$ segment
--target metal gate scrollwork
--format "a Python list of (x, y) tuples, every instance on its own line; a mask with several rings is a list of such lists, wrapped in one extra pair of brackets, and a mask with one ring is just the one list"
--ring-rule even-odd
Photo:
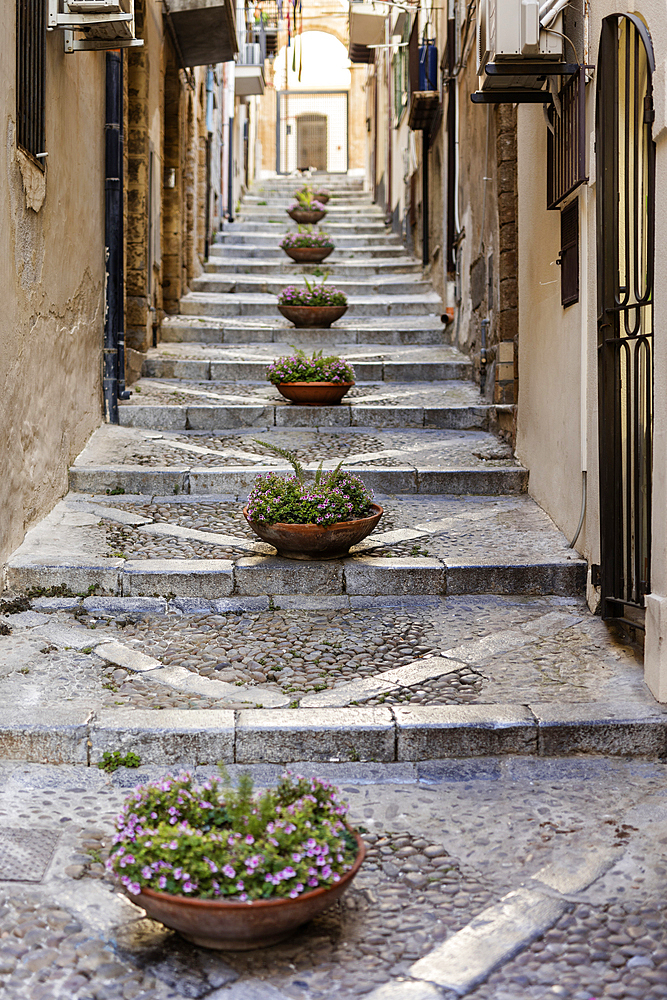
[(655, 184), (655, 147), (652, 137), (652, 78), (654, 59), (650, 37), (643, 21), (635, 15), (618, 14), (603, 20), (598, 61), (596, 130), (597, 198), (598, 334), (599, 429), (602, 616), (642, 626), (644, 598), (650, 589), (653, 402), (653, 300)]

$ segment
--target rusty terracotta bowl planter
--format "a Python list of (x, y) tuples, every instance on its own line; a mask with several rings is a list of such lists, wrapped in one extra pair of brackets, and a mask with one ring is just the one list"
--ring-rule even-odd
[(383, 508), (377, 504), (372, 504), (373, 513), (368, 517), (346, 522), (338, 522), (328, 526), (323, 526), (312, 524), (294, 524), (278, 523), (270, 525), (253, 521), (249, 518), (247, 506), (243, 508), (243, 513), (252, 530), (263, 540), (277, 548), (279, 556), (298, 560), (339, 558), (346, 555), (351, 547), (369, 535), (375, 527), (383, 514)]
[(311, 327), (326, 328), (339, 319), (346, 313), (348, 306), (295, 306), (278, 304), (277, 308), (283, 316), (299, 328)]
[(291, 209), (287, 213), (293, 220), (299, 224), (313, 224), (317, 223), (326, 216), (327, 212), (324, 210)]
[(326, 247), (313, 246), (311, 247), (300, 247), (282, 248), (288, 256), (298, 263), (302, 263), (306, 264), (313, 263), (320, 263), (333, 252), (334, 246)]
[(354, 386), (354, 382), (341, 383), (322, 381), (320, 382), (286, 382), (277, 384), (278, 391), (286, 398), (299, 405), (312, 406), (334, 405), (339, 404), (344, 395)]
[(220, 950), (242, 951), (269, 946), (287, 938), (301, 925), (316, 916), (335, 902), (347, 889), (356, 875), (365, 857), (365, 845), (359, 834), (352, 830), (359, 850), (353, 866), (334, 886), (320, 888), (293, 898), (281, 898), (240, 902), (191, 898), (161, 893), (143, 887), (139, 896), (129, 895), (131, 901), (145, 910), (148, 916), (177, 931), (188, 940), (202, 947)]
[(322, 204), (327, 204), (330, 199), (330, 194), (324, 194), (320, 192), (315, 192), (313, 196), (314, 199)]

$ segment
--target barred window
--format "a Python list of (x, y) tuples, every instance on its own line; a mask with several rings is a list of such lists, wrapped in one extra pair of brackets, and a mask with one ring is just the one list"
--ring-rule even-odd
[[(45, 116), (44, 111), (45, 89), (45, 57), (46, 43), (45, 20), (46, 5), (45, 0), (16, 0), (17, 26), (17, 57), (16, 62), (17, 84), (17, 143), (24, 151), (36, 157), (44, 151)], [(36, 160), (43, 169), (44, 163), (41, 157)]]

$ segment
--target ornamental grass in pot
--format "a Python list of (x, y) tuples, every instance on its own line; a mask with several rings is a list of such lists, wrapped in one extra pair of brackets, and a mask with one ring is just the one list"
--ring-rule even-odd
[(334, 244), (328, 234), (315, 232), (312, 225), (304, 226), (299, 225), (297, 233), (287, 233), (279, 245), (294, 261), (301, 263), (320, 263), (334, 251)]
[(297, 404), (311, 406), (339, 404), (341, 400), (354, 384), (355, 375), (353, 367), (342, 357), (334, 356), (323, 357), (321, 349), (309, 356), (302, 350), (293, 348), (294, 352), (291, 356), (280, 357), (267, 366), (266, 376), (268, 381), (275, 385), (283, 396)]
[(351, 547), (371, 533), (383, 514), (383, 508), (374, 502), (373, 494), (358, 477), (342, 469), (342, 462), (331, 472), (323, 472), (321, 463), (312, 482), (307, 482), (303, 467), (294, 453), (259, 439), (259, 443), (286, 459), (295, 471), (293, 476), (284, 476), (274, 472), (258, 476), (243, 513), (252, 530), (263, 540), (274, 546), (280, 556), (298, 560), (339, 558), (346, 555)]
[(328, 273), (321, 282), (311, 281), (304, 275), (305, 288), (289, 286), (282, 290), (278, 298), (278, 310), (297, 327), (309, 327), (326, 328), (344, 315), (348, 307), (347, 296), (341, 291), (325, 284)]
[(289, 216), (298, 223), (305, 224), (313, 224), (318, 222), (325, 217), (327, 213), (323, 203), (316, 199), (310, 186), (303, 189), (295, 193), (296, 200), (287, 211)]
[(116, 823), (115, 846), (106, 865), (133, 902), (144, 909), (149, 917), (161, 921), (198, 945), (218, 949), (245, 950), (277, 943), (340, 897), (355, 876), (366, 854), (362, 839), (345, 822), (346, 809), (336, 788), (322, 781), (284, 774), (277, 786), (254, 795), (250, 775), (242, 775), (235, 790), (224, 773), (198, 785), (188, 773), (147, 783), (131, 792)]

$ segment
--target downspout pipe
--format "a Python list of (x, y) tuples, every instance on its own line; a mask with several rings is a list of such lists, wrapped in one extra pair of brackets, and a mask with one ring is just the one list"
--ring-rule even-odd
[(105, 170), (105, 243), (106, 289), (103, 360), (103, 389), (105, 418), (108, 423), (118, 423), (119, 361), (119, 335), (122, 319), (122, 251), (122, 139), (121, 134), (122, 112), (122, 68), (120, 52), (108, 51), (106, 55)]
[(424, 128), (422, 132), (422, 252), (423, 266), (426, 267), (430, 262), (429, 239), (429, 162), (430, 129)]
[(228, 220), (230, 224), (234, 221), (233, 210), (233, 168), (234, 164), (233, 145), (234, 118), (230, 117), (228, 121)]

